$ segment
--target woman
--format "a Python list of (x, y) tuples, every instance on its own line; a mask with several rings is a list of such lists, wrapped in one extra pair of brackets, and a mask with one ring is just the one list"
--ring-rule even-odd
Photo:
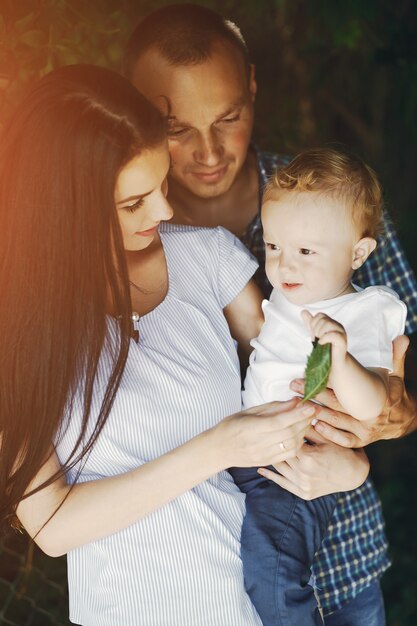
[[(39, 81), (17, 111), (2, 137), (0, 161), (1, 259), (0, 269), (2, 350), (0, 371), (1, 487), (1, 520), (10, 520), (15, 513), (40, 547), (53, 556), (68, 553), (71, 621), (84, 625), (256, 625), (260, 621), (243, 589), (239, 542), (244, 500), (225, 469), (230, 466), (263, 465), (285, 461), (299, 450), (315, 408), (292, 403), (264, 405), (241, 413), (239, 365), (230, 331), (244, 350), (259, 328), (257, 291), (249, 280), (256, 266), (243, 247), (227, 231), (162, 225), (173, 214), (165, 198), (169, 162), (164, 123), (157, 111), (122, 78), (100, 67), (74, 66), (58, 69)], [(363, 481), (368, 470), (365, 458), (347, 450), (343, 458), (354, 473), (351, 489)]]

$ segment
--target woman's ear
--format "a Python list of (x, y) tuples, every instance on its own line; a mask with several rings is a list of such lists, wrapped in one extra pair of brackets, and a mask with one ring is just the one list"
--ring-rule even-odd
[(371, 237), (364, 237), (357, 242), (353, 248), (352, 269), (355, 270), (362, 266), (369, 256), (375, 249), (377, 245), (377, 241)]

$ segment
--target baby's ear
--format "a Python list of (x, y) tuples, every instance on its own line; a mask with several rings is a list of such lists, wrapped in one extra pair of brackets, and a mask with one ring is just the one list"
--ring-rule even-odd
[(364, 237), (358, 241), (355, 245), (353, 249), (352, 262), (352, 269), (355, 270), (362, 266), (372, 252), (373, 252), (377, 245), (377, 241), (371, 237)]

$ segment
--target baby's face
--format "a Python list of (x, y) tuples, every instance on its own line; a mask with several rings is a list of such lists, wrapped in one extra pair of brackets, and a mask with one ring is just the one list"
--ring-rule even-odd
[(354, 247), (360, 238), (356, 230), (349, 210), (342, 201), (316, 192), (285, 192), (279, 192), (277, 199), (269, 200), (262, 205), (262, 219), (266, 252), (266, 274), (273, 287), (280, 290), (291, 303), (302, 305), (329, 299), (351, 292), (352, 263), (354, 259)]

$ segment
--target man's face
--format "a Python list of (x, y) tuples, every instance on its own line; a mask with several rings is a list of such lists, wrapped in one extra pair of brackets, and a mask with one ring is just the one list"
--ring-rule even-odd
[(164, 113), (168, 113), (169, 127), (169, 146), (172, 162), (170, 177), (177, 183), (198, 197), (209, 198), (220, 196), (230, 189), (245, 161), (253, 127), (253, 106), (256, 90), (256, 85), (253, 75), (249, 78), (242, 59), (227, 44), (219, 43), (208, 60), (197, 65), (177, 66), (170, 65), (156, 50), (149, 50), (137, 61), (133, 76), (133, 84)]

